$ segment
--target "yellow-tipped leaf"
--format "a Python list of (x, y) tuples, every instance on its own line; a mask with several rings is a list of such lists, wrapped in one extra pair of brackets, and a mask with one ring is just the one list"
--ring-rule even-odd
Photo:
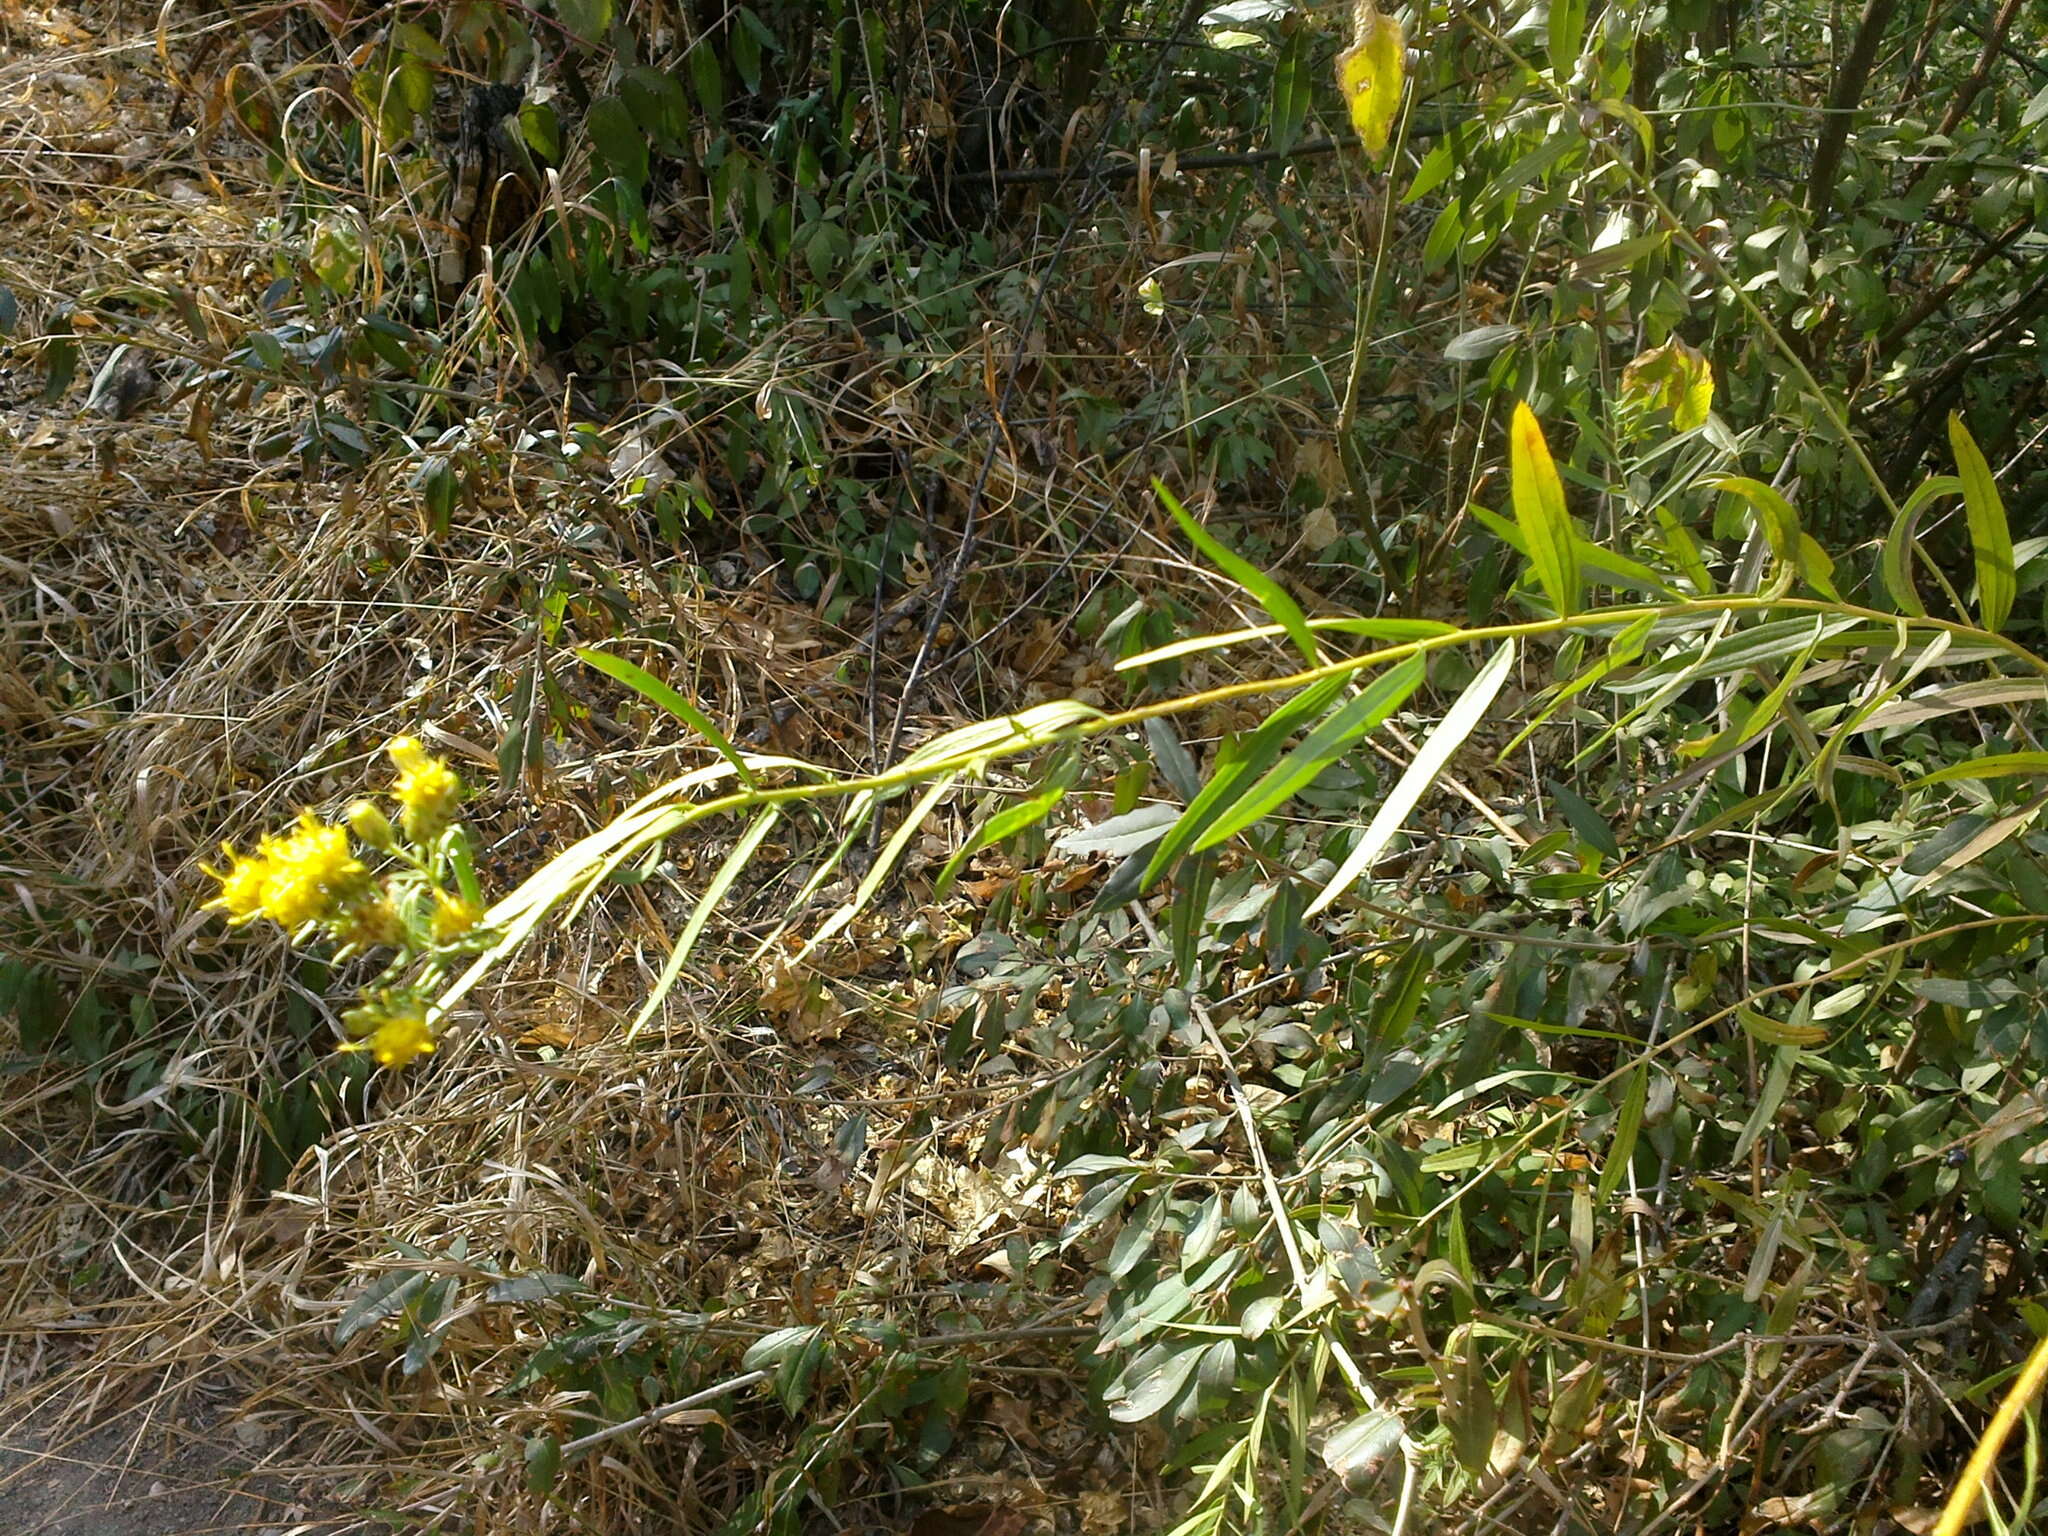
[(1517, 403), (1512, 421), (1510, 446), (1511, 490), (1514, 514), (1537, 582), (1562, 618), (1579, 611), (1582, 579), (1578, 549), (1564, 499), (1562, 484), (1540, 426), (1526, 403)]

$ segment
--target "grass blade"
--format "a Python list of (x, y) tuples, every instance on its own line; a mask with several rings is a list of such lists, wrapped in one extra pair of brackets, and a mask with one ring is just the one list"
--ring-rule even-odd
[(630, 1025), (624, 1039), (631, 1045), (672, 989), (710, 917), (770, 831), (781, 818), (780, 808), (771, 805), (758, 816), (720, 865), (694, 907), (656, 983)]
[(868, 905), (900, 860), (910, 840), (917, 833), (925, 819), (955, 787), (956, 777), (948, 776), (931, 783), (913, 804), (896, 830), (880, 850), (852, 897), (831, 915), (805, 943), (796, 958), (800, 963), (843, 929)]
[(949, 859), (935, 882), (933, 899), (943, 901), (952, 888), (960, 873), (975, 854), (992, 845), (998, 844), (1043, 820), (1065, 798), (1070, 781), (1056, 781), (1041, 792), (990, 817), (981, 824)]

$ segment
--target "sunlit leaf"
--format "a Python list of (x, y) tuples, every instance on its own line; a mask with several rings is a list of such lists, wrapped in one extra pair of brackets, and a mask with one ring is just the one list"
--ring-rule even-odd
[(2048, 775), (2048, 751), (2019, 751), (1969, 759), (1949, 764), (1925, 774), (1912, 782), (1915, 788), (1947, 782), (2027, 775)]
[(1538, 421), (1525, 402), (1518, 402), (1513, 415), (1510, 446), (1512, 499), (1516, 522), (1537, 582), (1562, 618), (1578, 612), (1582, 578), (1576, 541), (1565, 502), (1561, 481)]
[(1333, 1431), (1325, 1443), (1322, 1455), (1326, 1465), (1348, 1487), (1357, 1488), (1371, 1480), (1399, 1451), (1403, 1432), (1401, 1420), (1386, 1409), (1375, 1409)]
[(1344, 678), (1334, 676), (1310, 685), (1278, 708), (1231, 753), (1219, 751), (1211, 766), (1209, 780), (1157, 847), (1142, 875), (1142, 883), (1148, 885), (1176, 862), (1211, 824), (1235, 803), (1238, 784), (1248, 783), (1271, 766), (1294, 733), (1321, 715), (1344, 687)]
[(1462, 332), (1445, 346), (1443, 355), (1446, 361), (1461, 363), (1482, 361), (1493, 356), (1522, 334), (1522, 327), (1510, 324), (1490, 324)]
[(702, 711), (676, 690), (632, 663), (593, 646), (576, 650), (577, 656), (586, 664), (610, 676), (676, 717), (701, 735), (734, 769), (744, 783), (751, 787), (754, 781), (746, 763), (733, 745)]
[(675, 944), (661, 974), (627, 1030), (626, 1041), (631, 1044), (666, 999), (693, 951), (708, 921), (739, 876), (748, 868), (756, 851), (780, 818), (779, 808), (772, 805), (763, 810), (725, 858), (700, 897)]
[(1687, 432), (1706, 423), (1714, 395), (1714, 381), (1711, 367), (1704, 354), (1674, 336), (1662, 346), (1642, 353), (1625, 367), (1622, 379), (1623, 397), (1650, 409), (1670, 412), (1674, 429)]
[(1355, 741), (1385, 721), (1423, 681), (1426, 667), (1421, 656), (1412, 656), (1394, 666), (1324, 719), (1296, 749), (1275, 766), (1192, 844), (1197, 852), (1225, 841), (1267, 816), (1311, 783)]
[(1458, 748), (1482, 720), (1506, 680), (1516, 656), (1513, 641), (1504, 644), (1473, 679), (1423, 745), (1415, 759), (1383, 801), (1362, 838), (1307, 909), (1307, 917), (1320, 912), (1342, 895), (1378, 859), (1409, 813), (1436, 780)]
[(1337, 85), (1349, 106), (1352, 122), (1368, 155), (1376, 157), (1385, 150), (1400, 100), (1405, 66), (1405, 35), (1400, 21), (1382, 14), (1371, 0), (1355, 0), (1353, 44), (1337, 56)]
[(1882, 549), (1880, 567), (1882, 578), (1895, 607), (1912, 617), (1925, 617), (1925, 608), (1914, 587), (1912, 566), (1915, 550), (1914, 529), (1917, 516), (1931, 500), (1941, 495), (1962, 494), (1962, 482), (1953, 476), (1933, 476), (1918, 486), (1899, 509), (1892, 522)]

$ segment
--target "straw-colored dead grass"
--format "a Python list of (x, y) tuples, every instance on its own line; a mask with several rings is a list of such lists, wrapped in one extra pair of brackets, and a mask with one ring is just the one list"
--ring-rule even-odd
[[(281, 472), (251, 455), (281, 403), (205, 418), (159, 396), (118, 422), (80, 409), (124, 291), (186, 292), (206, 316), (250, 316), (269, 271), (263, 231), (273, 195), (243, 144), (167, 84), (231, 17), (109, 9), (5, 11), (14, 60), (0, 70), (0, 274), (23, 311), (0, 385), (9, 468), (0, 502), (0, 884), (9, 897), (0, 958), (36, 966), (63, 1019), (51, 1055), (10, 1039), (0, 1107), (0, 1423), (33, 1426), (32, 1456), (0, 1463), (0, 1497), (80, 1470), (70, 1507), (95, 1509), (108, 1470), (194, 1465), (151, 1430), (193, 1417), (208, 1479), (264, 1472), (275, 1529), (377, 1530), (373, 1508), (472, 1531), (715, 1529), (783, 1461), (828, 1462), (867, 1421), (838, 1375), (821, 1382), (810, 1417), (788, 1416), (738, 1369), (740, 1352), (774, 1327), (832, 1317), (842, 1297), (886, 1306), (911, 1346), (957, 1353), (969, 1328), (980, 1379), (1015, 1383), (953, 1406), (962, 1430), (939, 1483), (919, 1493), (927, 1536), (1118, 1523), (1132, 1479), (1121, 1445), (1093, 1433), (1070, 1375), (1076, 1305), (1000, 1291), (1002, 1239), (1052, 1220), (1043, 1168), (975, 1160), (995, 1095), (948, 1074), (906, 1019), (915, 991), (861, 975), (860, 944), (826, 994), (714, 964), (723, 985), (672, 996), (652, 1042), (619, 1043), (682, 907), (664, 882), (616, 890), (499, 980), (427, 1072), (378, 1080), (311, 1139), (294, 1124), (329, 1065), (332, 1013), (350, 983), (204, 913), (200, 861), (309, 805), (333, 810), (362, 788), (385, 738), (418, 729), (484, 787), (470, 811), (500, 887), (611, 810), (669, 755), (570, 676), (557, 681), (589, 710), (583, 735), (506, 791), (491, 787), (508, 672), (523, 664), (533, 628), (507, 577), (571, 556), (548, 497), (511, 479), (445, 540), (418, 542), (402, 487)], [(860, 701), (835, 690), (833, 660), (854, 643), (756, 581), (720, 596), (636, 582), (625, 550), (610, 552), (632, 602), (656, 605), (692, 642), (676, 664), (723, 705), (735, 733), (828, 755), (857, 733)], [(492, 1304), (493, 1276), (567, 1276), (661, 1344), (661, 1382), (709, 1389), (704, 1406), (601, 1446), (546, 1499), (525, 1488), (524, 1437), (579, 1434), (578, 1391), (520, 1373), (580, 1319), (572, 1297)], [(455, 1280), (458, 1317), (425, 1367), (406, 1373), (395, 1323), (336, 1331), (366, 1290), (403, 1267)], [(844, 1507), (810, 1512), (839, 1529), (890, 1522), (904, 1509), (886, 1477), (843, 1474)], [(43, 347), (75, 305), (79, 382), (45, 402)], [(881, 1167), (855, 1179), (834, 1138), (858, 1114)], [(1028, 636), (989, 649), (1018, 683), (1045, 669)], [(198, 348), (151, 310), (136, 323), (170, 356)], [(716, 833), (670, 853), (684, 872), (723, 856)], [(867, 953), (885, 952), (902, 913), (882, 913)], [(738, 903), (772, 920), (773, 882)]]

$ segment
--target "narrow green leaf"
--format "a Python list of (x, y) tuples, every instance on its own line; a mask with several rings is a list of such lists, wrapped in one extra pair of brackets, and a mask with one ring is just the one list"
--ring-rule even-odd
[(1307, 76), (1307, 43), (1312, 31), (1304, 25), (1292, 28), (1274, 63), (1269, 112), (1269, 126), (1272, 152), (1285, 157), (1297, 141), (1308, 111), (1310, 92)]
[(873, 899), (876, 893), (893, 872), (910, 840), (920, 829), (925, 819), (954, 788), (955, 778), (946, 776), (929, 785), (905, 814), (897, 829), (879, 851), (854, 894), (811, 935), (797, 955), (799, 961), (805, 959), (850, 923)]
[(1456, 1330), (1443, 1362), (1438, 1365), (1440, 1400), (1438, 1418), (1449, 1431), (1453, 1449), (1461, 1466), (1475, 1477), (1486, 1471), (1497, 1424), (1497, 1411), (1481, 1352), (1477, 1328), (1467, 1324)]
[(1610, 859), (1619, 859), (1622, 853), (1612, 828), (1593, 805), (1569, 786), (1556, 778), (1545, 778), (1545, 783), (1568, 824), (1580, 840)]
[(679, 692), (631, 662), (594, 647), (582, 647), (575, 651), (580, 660), (620, 682), (684, 722), (705, 739), (733, 768), (743, 783), (750, 789), (757, 787), (748, 766), (736, 748), (702, 711)]
[(1569, 85), (1578, 59), (1587, 15), (1587, 0), (1551, 0), (1548, 23), (1548, 55), (1555, 84), (1562, 90)]
[(1975, 557), (1980, 617), (1984, 628), (1996, 634), (2003, 629), (2017, 593), (2013, 548), (2006, 513), (1991, 469), (1958, 413), (1951, 412), (1948, 419), (1948, 433), (1962, 483), (1968, 527)]
[(1652, 616), (1644, 615), (1612, 638), (1603, 658), (1566, 683), (1557, 687), (1546, 697), (1517, 734), (1497, 755), (1496, 762), (1504, 762), (1572, 697), (1635, 662), (1640, 656), (1655, 622)]
[(1747, 477), (1731, 476), (1711, 482), (1717, 489), (1740, 496), (1757, 511), (1773, 554), (1781, 568), (1791, 570), (1806, 584), (1833, 601), (1841, 601), (1831, 582), (1832, 562), (1818, 544), (1802, 532), (1797, 514), (1785, 497), (1770, 486)]
[[(1680, 595), (1672, 585), (1648, 566), (1631, 558), (1603, 548), (1575, 532), (1571, 541), (1582, 570), (1594, 574), (1586, 579), (1608, 578), (1601, 584), (1619, 588), (1640, 590), (1667, 596)], [(1518, 554), (1529, 558), (1529, 546), (1517, 524), (1475, 503), (1468, 506), (1468, 512)]]
[(414, 1270), (392, 1270), (373, 1281), (347, 1310), (336, 1325), (333, 1336), (336, 1346), (343, 1344), (367, 1327), (401, 1313), (425, 1287), (431, 1277), (426, 1273)]
[(1900, 508), (1891, 525), (1883, 546), (1880, 564), (1882, 578), (1895, 607), (1911, 617), (1924, 617), (1926, 611), (1915, 590), (1912, 575), (1912, 564), (1915, 551), (1914, 526), (1919, 514), (1929, 502), (1939, 496), (1963, 493), (1962, 481), (1952, 476), (1933, 476), (1917, 487)]
[(1797, 571), (1801, 580), (1830, 601), (1841, 602), (1842, 598), (1832, 582), (1833, 560), (1813, 537), (1803, 532), (1798, 537)]
[(1620, 1186), (1630, 1166), (1646, 1108), (1648, 1084), (1648, 1065), (1638, 1064), (1631, 1074), (1595, 1191), (1595, 1205), (1605, 1206)]
[(1391, 969), (1386, 983), (1374, 1000), (1371, 1025), (1372, 1041), (1382, 1049), (1397, 1044), (1406, 1036), (1425, 994), (1432, 969), (1432, 951), (1428, 945), (1412, 941)]
[(741, 1370), (754, 1371), (780, 1365), (797, 1355), (823, 1333), (820, 1325), (795, 1325), (777, 1329), (755, 1341), (742, 1356)]
[(1785, 1044), (1777, 1047), (1756, 1104), (1741, 1130), (1736, 1143), (1728, 1157), (1731, 1166), (1746, 1158), (1751, 1146), (1772, 1124), (1785, 1099), (1794, 1065), (1800, 1053), (1799, 1045)]
[(1514, 643), (1504, 643), (1461, 694), (1384, 801), (1358, 844), (1303, 915), (1312, 917), (1330, 905), (1361, 876), (1382, 853), (1408, 815), (1439, 776), (1450, 759), (1484, 717), (1510, 673), (1515, 657)]
[(1276, 582), (1241, 557), (1227, 549), (1196, 521), (1161, 480), (1154, 478), (1153, 485), (1157, 495), (1199, 551), (1221, 571), (1240, 584), (1285, 630), (1310, 666), (1319, 665), (1321, 658), (1313, 633), (1298, 605)]
[(1234, 802), (1237, 786), (1263, 773), (1277, 759), (1286, 741), (1310, 720), (1319, 717), (1344, 687), (1344, 679), (1336, 676), (1308, 686), (1273, 712), (1251, 735), (1236, 754), (1225, 759), (1220, 753), (1207, 783), (1162, 840), (1144, 870), (1140, 886), (1147, 886), (1170, 868), (1217, 817), (1225, 813)]
[(1793, 689), (1802, 678), (1821, 640), (1824, 620), (1817, 618), (1813, 621), (1814, 638), (1801, 654), (1787, 666), (1782, 676), (1745, 718), (1731, 722), (1727, 728), (1710, 738), (1680, 744), (1676, 749), (1682, 757), (1703, 758), (1734, 750), (1748, 743), (1778, 720)]
[(1115, 1388), (1105, 1397), (1108, 1416), (1119, 1423), (1139, 1423), (1164, 1409), (1179, 1395), (1209, 1347), (1205, 1342), (1182, 1347), (1159, 1345), (1139, 1356)]
[(1714, 591), (1713, 581), (1701, 555), (1697, 540), (1668, 507), (1658, 507), (1655, 512), (1666, 554), (1677, 571), (1699, 596)]
[(1067, 783), (1055, 783), (1039, 793), (986, 819), (952, 856), (935, 883), (934, 900), (943, 901), (969, 859), (984, 848), (1000, 843), (1044, 819), (1063, 799), (1069, 787)]
[(1149, 1255), (1161, 1231), (1170, 1208), (1171, 1189), (1162, 1187), (1153, 1192), (1123, 1226), (1113, 1246), (1105, 1272), (1111, 1280), (1123, 1278)]
[[(1397, 644), (1454, 633), (1455, 626), (1432, 620), (1319, 617), (1307, 621), (1312, 634), (1327, 631), (1354, 635), (1388, 644)], [(1161, 661), (1285, 634), (1285, 626), (1270, 624), (1210, 635), (1186, 637), (1116, 662), (1116, 671), (1126, 671), (1146, 667)]]
[[(1773, 1304), (1766, 1323), (1766, 1333), (1781, 1336), (1791, 1333), (1802, 1304), (1806, 1299), (1806, 1288), (1815, 1264), (1815, 1254), (1807, 1253), (1792, 1276), (1781, 1289)], [(1778, 1343), (1764, 1346), (1757, 1351), (1756, 1370), (1760, 1380), (1767, 1381), (1776, 1376), (1786, 1345)]]
[(1423, 682), (1426, 670), (1422, 656), (1411, 656), (1380, 675), (1365, 689), (1327, 716), (1303, 742), (1272, 768), (1193, 843), (1191, 851), (1199, 852), (1225, 841), (1264, 818), (1312, 782), (1354, 742), (1386, 720)]
[(1919, 777), (1908, 787), (1917, 788), (1946, 782), (2039, 774), (2048, 774), (2048, 751), (2020, 751), (1994, 755), (1952, 763)]
[(1385, 1408), (1376, 1408), (1331, 1432), (1322, 1452), (1325, 1463), (1348, 1487), (1364, 1486), (1399, 1453), (1403, 1432), (1402, 1420)]
[(1201, 781), (1199, 768), (1194, 758), (1180, 739), (1171, 721), (1164, 717), (1153, 717), (1144, 721), (1144, 733), (1153, 761), (1174, 792), (1185, 802), (1191, 801), (1201, 790)]
[(1561, 481), (1541, 429), (1526, 402), (1518, 402), (1512, 420), (1510, 445), (1511, 493), (1516, 522), (1535, 577), (1561, 618), (1578, 612), (1582, 582), (1577, 545), (1566, 506)]

